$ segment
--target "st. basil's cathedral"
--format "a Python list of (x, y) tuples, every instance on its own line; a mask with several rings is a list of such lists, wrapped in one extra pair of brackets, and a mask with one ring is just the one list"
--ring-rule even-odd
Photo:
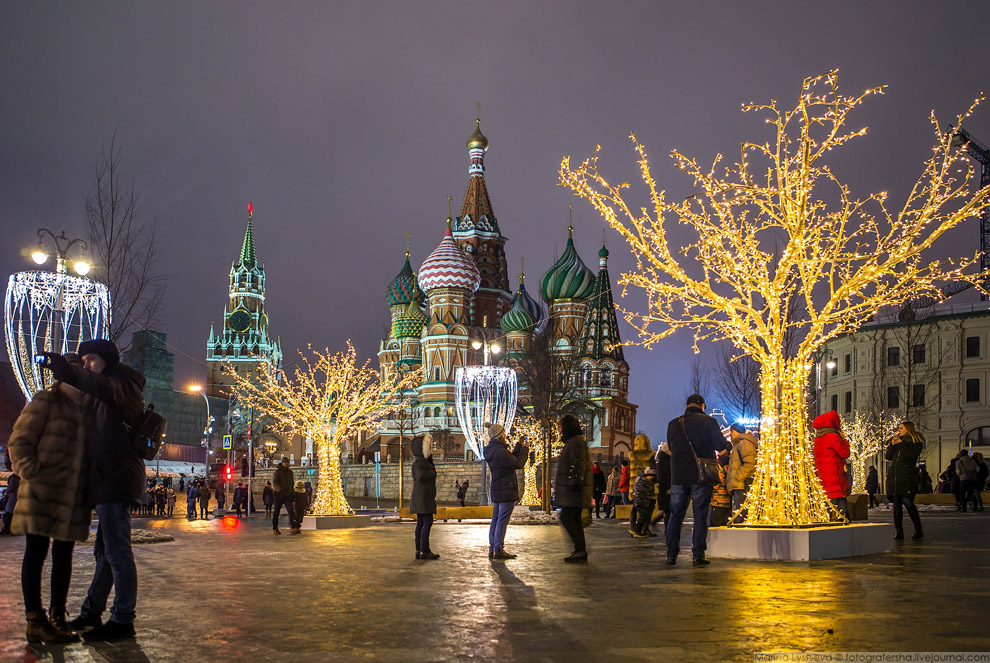
[[(591, 405), (584, 419), (591, 458), (617, 458), (631, 451), (637, 406), (628, 402), (629, 367), (623, 355), (607, 264), (608, 250), (602, 245), (597, 275), (584, 264), (577, 252), (569, 226), (565, 251), (541, 277), (538, 302), (527, 290), (521, 273), (517, 291), (512, 294), (505, 250), (506, 241), (492, 207), (485, 180), (485, 157), (489, 144), (478, 123), (467, 142), (469, 182), (458, 217), (448, 217), (445, 232), (439, 244), (414, 273), (408, 249), (400, 272), (386, 288), (385, 298), (391, 313), (390, 333), (380, 342), (378, 357), (382, 378), (408, 367), (422, 366), (423, 380), (400, 415), (385, 421), (377, 434), (367, 437), (360, 449), (361, 456), (380, 450), (383, 460), (398, 458), (401, 433), (404, 438), (428, 432), (447, 438), (442, 453), (448, 458), (469, 458), (454, 410), (456, 368), (483, 364), (485, 347), (497, 344), (506, 351), (497, 356), (497, 362), (512, 366), (529, 352), (534, 334), (552, 323), (550, 342), (553, 354), (570, 366), (562, 392)], [(520, 383), (520, 406), (527, 408), (528, 389)]]

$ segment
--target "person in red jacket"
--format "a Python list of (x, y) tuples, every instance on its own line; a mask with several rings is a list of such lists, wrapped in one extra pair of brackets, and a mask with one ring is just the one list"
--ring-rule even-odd
[(850, 492), (850, 484), (846, 468), (846, 462), (850, 454), (849, 444), (841, 432), (841, 420), (837, 412), (833, 410), (814, 418), (813, 424), (815, 431), (814, 456), (817, 473), (830, 501), (848, 520), (849, 516), (847, 496)]
[(629, 460), (623, 460), (621, 464), (621, 472), (619, 482), (619, 490), (621, 495), (622, 503), (627, 505), (632, 503), (629, 497), (630, 486), (629, 465)]

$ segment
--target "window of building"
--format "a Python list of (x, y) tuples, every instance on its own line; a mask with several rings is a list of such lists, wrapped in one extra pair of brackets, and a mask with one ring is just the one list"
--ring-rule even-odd
[(926, 389), (924, 384), (914, 384), (912, 390), (912, 407), (924, 407), (925, 403), (925, 395)]
[(838, 375), (838, 362), (835, 362), (830, 370), (830, 375), (834, 377)]
[(971, 430), (966, 437), (966, 445), (981, 446), (990, 444), (990, 427), (981, 427)]
[(838, 394), (833, 394), (831, 397), (831, 405), (830, 409), (833, 411), (837, 411), (838, 409), (838, 398), (839, 398)]
[(852, 354), (844, 354), (844, 373), (849, 374), (851, 371), (851, 360)]
[(611, 387), (611, 371), (607, 368), (603, 368), (601, 374), (601, 387)]
[(926, 362), (926, 348), (924, 344), (917, 344), (913, 346), (912, 355), (912, 363), (917, 364), (922, 364)]
[(966, 337), (966, 358), (976, 358), (980, 357), (980, 337), (976, 336)]
[(890, 409), (895, 409), (900, 407), (900, 401), (899, 386), (888, 387), (887, 400), (887, 407)]
[(852, 395), (853, 397), (852, 391), (847, 391), (844, 395), (844, 413), (852, 413)]
[(978, 402), (980, 399), (980, 380), (975, 378), (966, 380), (966, 402)]
[(887, 348), (887, 366), (898, 366), (900, 362), (900, 347), (892, 346)]
[(435, 369), (435, 381), (440, 381), (441, 378), (440, 369), (439, 367)]

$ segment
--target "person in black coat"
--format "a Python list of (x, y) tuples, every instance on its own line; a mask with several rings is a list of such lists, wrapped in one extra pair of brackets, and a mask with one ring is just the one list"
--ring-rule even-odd
[(917, 432), (913, 423), (909, 421), (899, 423), (897, 434), (893, 436), (885, 452), (885, 457), (889, 464), (886, 483), (886, 492), (893, 508), (895, 531), (895, 540), (903, 539), (902, 508), (906, 509), (914, 527), (913, 539), (923, 539), (923, 531), (918, 511), (913, 501), (917, 490), (917, 459), (924, 448), (924, 438)]
[(671, 471), (670, 449), (667, 442), (663, 442), (658, 449), (655, 458), (655, 467), (657, 474), (657, 507), (658, 511), (649, 524), (654, 525), (662, 519), (665, 529), (669, 521), (670, 515)]
[(514, 559), (516, 555), (504, 551), (504, 540), (507, 526), (516, 502), (520, 500), (516, 471), (523, 468), (529, 453), (529, 447), (519, 440), (510, 453), (506, 439), (506, 433), (502, 425), (494, 424), (487, 428), (490, 441), (483, 451), (491, 476), (490, 493), (493, 510), (489, 533), (489, 559)]
[(602, 499), (606, 489), (606, 477), (597, 461), (592, 464), (593, 497), (595, 509), (595, 517), (601, 519), (600, 510), (602, 504)]
[(876, 496), (879, 492), (879, 480), (877, 468), (871, 465), (865, 483), (865, 488), (868, 494), (869, 500), (868, 508), (872, 508), (875, 506), (879, 506), (879, 501)]
[(425, 436), (415, 436), (411, 442), (411, 452), (414, 458), (411, 470), (413, 483), (410, 501), (410, 514), (416, 514), (417, 522), (415, 533), (416, 547), (416, 559), (429, 560), (439, 559), (439, 555), (431, 551), (429, 537), (437, 507), (436, 500), (436, 484), (437, 474), (432, 455), (433, 439), (428, 432)]
[(554, 483), (556, 504), (561, 507), (560, 522), (573, 541), (574, 550), (570, 556), (564, 559), (565, 562), (583, 562), (588, 558), (583, 530), (582, 515), (583, 509), (591, 507), (593, 483), (586, 440), (577, 417), (569, 414), (562, 416), (559, 422), (560, 438), (564, 442), (556, 468)]
[[(133, 638), (138, 579), (131, 544), (131, 509), (142, 503), (146, 482), (144, 461), (129, 432), (139, 424), (144, 408), (143, 391), (146, 380), (141, 373), (121, 363), (116, 346), (106, 338), (82, 342), (77, 351), (83, 361), (84, 367), (71, 365), (59, 354), (46, 353), (43, 367), (52, 371), (53, 377), (93, 396), (92, 429), (88, 437), (89, 468), (87, 502), (96, 509), (99, 522), (94, 548), (96, 562), (93, 579), (79, 617), (69, 622), (73, 630), (86, 631), (84, 638), (90, 641)], [(101, 618), (112, 588), (115, 594), (110, 619), (104, 624)]]
[(671, 455), (671, 482), (670, 507), (671, 513), (666, 529), (666, 564), (675, 565), (678, 554), (681, 530), (689, 498), (693, 506), (694, 524), (692, 530), (692, 553), (695, 567), (709, 564), (705, 556), (707, 545), (708, 515), (713, 488), (698, 483), (698, 470), (695, 457), (715, 459), (718, 451), (729, 449), (729, 445), (715, 419), (705, 413), (705, 400), (700, 394), (693, 394), (687, 398), (685, 414), (668, 422), (667, 439)]

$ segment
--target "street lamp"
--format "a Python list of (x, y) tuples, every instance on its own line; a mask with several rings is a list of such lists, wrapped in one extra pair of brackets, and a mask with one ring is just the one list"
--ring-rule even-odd
[(206, 404), (206, 425), (204, 429), (204, 435), (205, 447), (207, 450), (205, 461), (206, 469), (203, 476), (208, 476), (209, 456), (213, 453), (210, 447), (209, 434), (212, 418), (210, 414), (210, 406), (209, 401), (201, 385), (189, 385), (189, 392), (198, 393), (203, 397)]
[[(48, 262), (50, 255), (44, 244), (47, 237), (54, 243), (55, 271), (36, 270), (13, 273), (9, 278), (5, 302), (5, 331), (7, 351), (20, 387), (28, 400), (50, 383), (50, 378), (42, 375), (39, 367), (33, 363), (33, 357), (43, 352), (65, 353), (76, 349), (82, 341), (108, 336), (111, 319), (111, 298), (108, 287), (85, 278), (92, 266), (85, 256), (86, 242), (80, 239), (71, 239), (63, 232), (57, 236), (47, 229), (39, 229), (37, 248), (30, 255), (33, 262), (40, 266)], [(81, 251), (74, 260), (69, 253), (78, 244)], [(70, 264), (78, 276), (67, 273), (66, 264)]]
[(813, 360), (815, 365), (816, 377), (816, 387), (815, 410), (816, 416), (821, 415), (821, 401), (822, 383), (821, 368), (822, 360), (825, 359), (826, 368), (831, 372), (837, 365), (831, 349), (823, 348), (813, 354)]

